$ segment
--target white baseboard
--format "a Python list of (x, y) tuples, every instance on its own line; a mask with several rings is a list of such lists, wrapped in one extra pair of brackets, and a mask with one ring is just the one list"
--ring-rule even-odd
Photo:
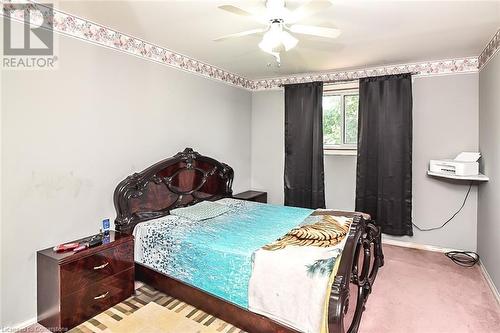
[(421, 244), (391, 239), (385, 238), (382, 235), (382, 243), (385, 244), (403, 247), (430, 251), (435, 252), (439, 252), (443, 253), (451, 251), (460, 251), (462, 250), (441, 247), (437, 246)]
[(493, 293), (498, 305), (500, 306), (500, 295), (499, 291), (495, 285), (492, 279), (482, 261), (480, 259), (479, 264), (480, 268), (483, 275), (492, 292)]
[(15, 324), (12, 326), (0, 327), (0, 332), (16, 332), (26, 328), (36, 323), (37, 323), (37, 317), (33, 317), (23, 322)]

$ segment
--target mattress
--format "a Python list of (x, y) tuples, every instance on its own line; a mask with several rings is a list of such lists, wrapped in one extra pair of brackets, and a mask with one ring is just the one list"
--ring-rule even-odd
[(206, 220), (194, 221), (176, 216), (168, 216), (138, 224), (134, 231), (135, 239), (135, 261), (140, 263), (242, 307), (248, 310), (248, 285), (252, 270), (252, 255), (256, 250), (280, 237), (293, 228), (303, 223), (313, 211), (309, 209), (272, 205), (226, 198), (216, 202), (229, 206), (230, 210), (225, 214)]

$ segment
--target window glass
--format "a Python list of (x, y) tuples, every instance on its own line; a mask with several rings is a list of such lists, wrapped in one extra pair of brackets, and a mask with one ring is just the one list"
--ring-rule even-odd
[(357, 141), (358, 115), (358, 111), (359, 97), (357, 89), (329, 91), (323, 96), (323, 129), (324, 145), (325, 149), (347, 149), (351, 150), (356, 149)]
[(359, 95), (345, 95), (344, 98), (345, 120), (344, 141), (345, 144), (357, 144), (358, 115), (358, 109)]
[(323, 131), (324, 145), (338, 145), (342, 144), (342, 101), (342, 96), (336, 95), (329, 96), (323, 96)]

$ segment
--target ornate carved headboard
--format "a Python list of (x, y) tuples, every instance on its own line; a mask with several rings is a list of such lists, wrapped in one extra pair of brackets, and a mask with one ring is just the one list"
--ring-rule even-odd
[(115, 229), (120, 232), (131, 233), (137, 223), (168, 215), (171, 209), (191, 205), (204, 200), (216, 200), (220, 198), (232, 196), (232, 185), (234, 172), (231, 167), (214, 159), (201, 155), (190, 148), (186, 148), (183, 152), (179, 152), (174, 156), (159, 162), (138, 173), (133, 174), (119, 183), (114, 192), (114, 203), (117, 215), (115, 222)]

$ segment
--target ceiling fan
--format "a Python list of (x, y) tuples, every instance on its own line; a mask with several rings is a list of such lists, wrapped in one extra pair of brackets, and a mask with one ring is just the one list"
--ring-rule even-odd
[(214, 41), (221, 41), (229, 39), (251, 35), (264, 33), (262, 40), (258, 45), (263, 51), (273, 55), (280, 64), (280, 53), (294, 48), (298, 43), (298, 39), (290, 33), (300, 34), (330, 38), (337, 38), (340, 34), (340, 30), (331, 28), (316, 26), (296, 24), (299, 21), (331, 6), (330, 1), (311, 1), (292, 11), (286, 8), (285, 0), (267, 0), (265, 3), (265, 10), (261, 13), (253, 13), (242, 9), (232, 5), (227, 5), (219, 6), (218, 8), (240, 16), (244, 16), (266, 26), (262, 28), (258, 28), (227, 35), (214, 39)]

